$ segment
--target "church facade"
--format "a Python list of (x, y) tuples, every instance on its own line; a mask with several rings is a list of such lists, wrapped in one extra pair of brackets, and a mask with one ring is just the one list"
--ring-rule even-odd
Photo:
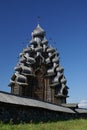
[(19, 55), (19, 59), (18, 63), (15, 67), (14, 69), (15, 71), (12, 77), (11, 78), (9, 86), (11, 87), (11, 93), (17, 95), (24, 97), (32, 98), (38, 100), (44, 101), (56, 104), (59, 104), (66, 103), (66, 99), (68, 96), (68, 88), (66, 84), (66, 79), (64, 75), (64, 70), (62, 66), (60, 64), (59, 58), (59, 54), (55, 48), (48, 44), (48, 40), (46, 38), (46, 34), (39, 24), (38, 24), (36, 28), (32, 31), (32, 38), (27, 47), (23, 49), (23, 50)]
[(32, 31), (32, 38), (27, 47), (22, 50), (22, 51), (19, 55), (19, 60), (17, 64), (14, 69), (15, 71), (11, 78), (9, 86), (11, 87), (11, 93), (4, 92), (0, 91), (0, 121), (4, 123), (12, 123), (17, 124), (22, 122), (24, 123), (35, 122), (43, 122), (54, 121), (63, 120), (74, 119), (78, 119), (82, 118), (87, 119), (87, 109), (85, 109), (79, 108), (77, 103), (67, 103), (66, 100), (68, 96), (68, 88), (66, 84), (67, 83), (66, 79), (64, 75), (64, 70), (62, 66), (60, 64), (59, 58), (59, 54), (57, 50), (48, 44), (48, 40), (45, 38), (46, 34), (44, 30), (41, 28), (39, 24), (38, 24), (36, 28)]

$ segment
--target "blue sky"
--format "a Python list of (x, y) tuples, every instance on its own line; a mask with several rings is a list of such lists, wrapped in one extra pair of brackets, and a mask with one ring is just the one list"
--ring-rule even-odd
[[(37, 17), (40, 16), (40, 24), (42, 28), (46, 31), (46, 36), (49, 41), (49, 44), (52, 44), (53, 47), (57, 48), (60, 54), (60, 61), (61, 65), (65, 68), (64, 73), (67, 80), (67, 84), (69, 88), (69, 95), (68, 102), (79, 102), (82, 100), (87, 100), (87, 1), (85, 0), (33, 0), (0, 0), (0, 90), (10, 92), (10, 88), (8, 86), (10, 79), (10, 78), (14, 72), (14, 68), (18, 61), (18, 56), (22, 49), (26, 47), (28, 43), (28, 40), (31, 40), (31, 33), (35, 27), (36, 27), (38, 22)], [(49, 39), (51, 38), (52, 40)]]

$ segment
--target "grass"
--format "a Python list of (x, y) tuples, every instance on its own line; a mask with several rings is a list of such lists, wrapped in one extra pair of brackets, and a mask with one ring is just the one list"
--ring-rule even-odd
[(42, 123), (42, 122), (37, 124), (31, 123), (25, 124), (21, 124), (21, 123), (17, 125), (10, 124), (6, 124), (0, 123), (0, 130), (87, 130), (87, 118), (86, 120), (84, 119), (74, 119), (76, 120), (61, 121), (56, 122), (52, 122)]

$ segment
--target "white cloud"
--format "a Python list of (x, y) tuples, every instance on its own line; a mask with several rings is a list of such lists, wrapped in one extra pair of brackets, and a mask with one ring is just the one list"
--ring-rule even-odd
[(79, 108), (87, 108), (87, 100), (81, 100), (79, 104), (78, 103)]

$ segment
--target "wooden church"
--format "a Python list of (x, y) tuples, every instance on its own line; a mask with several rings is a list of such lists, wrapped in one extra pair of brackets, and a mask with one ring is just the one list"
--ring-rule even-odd
[(11, 78), (9, 86), (11, 87), (11, 93), (17, 95), (24, 97), (26, 97), (43, 101), (49, 102), (55, 104), (59, 104), (66, 103), (66, 99), (68, 96), (68, 88), (66, 85), (66, 79), (64, 75), (64, 70), (60, 64), (59, 59), (59, 54), (56, 49), (51, 46), (48, 44), (48, 40), (45, 38), (46, 34), (44, 30), (41, 28), (39, 24), (38, 24), (36, 28), (32, 31), (32, 38), (28, 45), (19, 55), (19, 59), (18, 64), (14, 67), (15, 72)]

